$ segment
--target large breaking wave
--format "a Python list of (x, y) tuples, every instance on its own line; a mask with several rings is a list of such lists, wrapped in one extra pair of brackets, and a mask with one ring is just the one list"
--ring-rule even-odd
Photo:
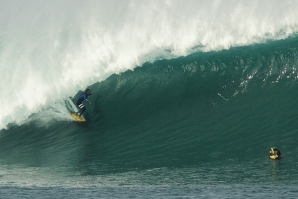
[[(79, 1), (59, 1), (45, 2), (28, 1), (24, 2), (1, 0), (0, 17), (0, 63), (2, 76), (0, 82), (1, 87), (0, 98), (3, 105), (0, 114), (0, 128), (6, 128), (9, 123), (23, 124), (27, 122), (30, 115), (39, 111), (43, 108), (75, 95), (78, 91), (94, 83), (103, 81), (111, 75), (120, 73), (138, 66), (142, 66), (145, 62), (173, 58), (199, 52), (219, 51), (237, 46), (243, 46), (273, 40), (283, 39), (297, 32), (297, 11), (298, 3), (294, 1), (220, 1), (150, 1), (146, 2), (134, 1), (88, 1), (88, 3)], [(57, 118), (56, 114), (52, 118)]]

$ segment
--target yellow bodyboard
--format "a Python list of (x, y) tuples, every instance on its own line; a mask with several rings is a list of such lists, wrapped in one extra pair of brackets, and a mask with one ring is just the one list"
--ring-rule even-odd
[(75, 121), (80, 122), (85, 122), (86, 120), (84, 118), (77, 115), (73, 113), (71, 114), (70, 114)]

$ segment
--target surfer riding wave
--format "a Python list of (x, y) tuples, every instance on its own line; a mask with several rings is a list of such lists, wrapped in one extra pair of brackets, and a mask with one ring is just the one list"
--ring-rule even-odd
[(93, 94), (94, 92), (91, 93), (90, 89), (86, 89), (85, 92), (82, 93), (78, 98), (76, 104), (79, 108), (79, 111), (75, 113), (77, 115), (81, 117), (81, 116), (86, 110), (85, 105), (84, 107), (83, 101), (86, 100), (91, 106), (92, 104), (92, 102), (87, 99), (88, 97), (89, 96)]

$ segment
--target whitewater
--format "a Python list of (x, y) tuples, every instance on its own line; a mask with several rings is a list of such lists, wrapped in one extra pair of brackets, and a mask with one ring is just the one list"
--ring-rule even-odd
[[(196, 1), (189, 0), (185, 1), (135, 1), (131, 0), (117, 1), (49, 1), (45, 2), (37, 1), (22, 1), (0, 0), (0, 66), (2, 71), (0, 96), (2, 107), (0, 114), (0, 128), (5, 129), (9, 123), (20, 125), (26, 123), (30, 115), (37, 113), (44, 108), (53, 105), (60, 107), (59, 103), (69, 97), (73, 97), (76, 93), (94, 83), (103, 81), (113, 74), (120, 74), (125, 71), (141, 66), (145, 63), (163, 59), (169, 59), (187, 55), (197, 52), (219, 51), (238, 46), (244, 46), (274, 40), (284, 39), (296, 33), (298, 29), (298, 1), (268, 1), (238, 1), (234, 0)], [(51, 118), (59, 117), (52, 113)], [(60, 115), (61, 120), (68, 118)]]

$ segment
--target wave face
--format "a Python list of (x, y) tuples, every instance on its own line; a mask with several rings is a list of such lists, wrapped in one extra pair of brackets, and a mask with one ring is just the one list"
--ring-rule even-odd
[[(296, 158), (297, 150), (297, 117), (298, 38), (296, 33), (296, 2), (258, 1), (245, 2), (233, 1), (217, 1), (211, 4), (206, 1), (181, 3), (152, 1), (142, 4), (136, 1), (107, 2), (99, 1), (88, 5), (77, 2), (70, 7), (64, 0), (55, 5), (47, 2), (47, 6), (28, 4), (17, 6), (12, 1), (3, 1), (8, 7), (7, 12), (13, 10), (18, 20), (12, 14), (4, 20), (2, 15), (0, 24), (4, 24), (0, 39), (0, 64), (4, 72), (0, 94), (4, 107), (1, 112), (0, 151), (0, 161), (2, 185), (11, 182), (33, 185), (49, 184), (55, 186), (60, 183), (73, 186), (114, 185), (212, 184), (265, 183), (297, 184)], [(86, 123), (80, 124), (73, 122), (64, 102), (71, 95), (74, 102), (82, 89), (88, 86), (95, 93), (89, 98), (93, 103), (92, 107), (87, 104)], [(267, 156), (271, 146), (280, 148), (285, 157), (282, 161), (272, 163)], [(85, 182), (79, 182), (82, 176), (86, 177)]]
[(20, 2), (16, 1), (1, 0), (0, 17), (0, 64), (2, 71), (0, 98), (4, 106), (0, 114), (0, 129), (7, 128), (8, 123), (24, 124), (30, 115), (37, 112), (44, 107), (73, 95), (79, 90), (84, 88), (93, 83), (103, 81), (112, 74), (117, 74), (144, 64), (145, 62), (184, 56), (197, 52), (205, 52), (222, 50), (237, 46), (243, 46), (270, 40), (283, 39), (298, 31), (297, 12), (298, 3), (294, 1), (231, 1), (188, 1), (184, 2), (168, 1), (152, 1), (148, 2), (130, 1), (90, 1), (86, 3), (77, 0), (40, 3), (33, 1)]
[[(26, 125), (10, 125), (8, 129), (1, 131), (0, 146), (0, 158), (3, 165), (23, 165), (30, 168), (68, 168), (62, 173), (79, 172), (83, 175), (107, 175), (106, 183), (120, 183), (111, 180), (118, 177), (125, 182), (143, 180), (141, 184), (164, 184), (155, 177), (162, 175), (171, 182), (184, 184), (195, 183), (216, 183), (220, 182), (239, 183), (274, 183), (270, 177), (280, 172), (279, 182), (296, 183), (295, 172), (288, 173), (285, 171), (295, 171), (297, 146), (297, 113), (298, 99), (296, 94), (297, 88), (297, 57), (298, 36), (284, 40), (271, 42), (244, 47), (238, 47), (218, 52), (199, 52), (186, 57), (146, 63), (132, 71), (112, 75), (104, 81), (93, 84), (90, 88), (96, 93), (89, 98), (93, 103), (92, 107), (87, 104), (86, 123), (80, 124), (73, 122), (64, 107), (65, 103), (58, 103), (46, 108), (30, 117)], [(268, 149), (273, 146), (278, 146), (285, 154), (284, 167), (280, 168), (274, 164), (273, 169), (268, 156)], [(125, 173), (115, 177), (113, 173), (132, 172), (138, 173)], [(260, 174), (256, 179), (251, 172)], [(176, 179), (177, 175), (183, 177)], [(233, 175), (228, 174), (233, 171)]]

